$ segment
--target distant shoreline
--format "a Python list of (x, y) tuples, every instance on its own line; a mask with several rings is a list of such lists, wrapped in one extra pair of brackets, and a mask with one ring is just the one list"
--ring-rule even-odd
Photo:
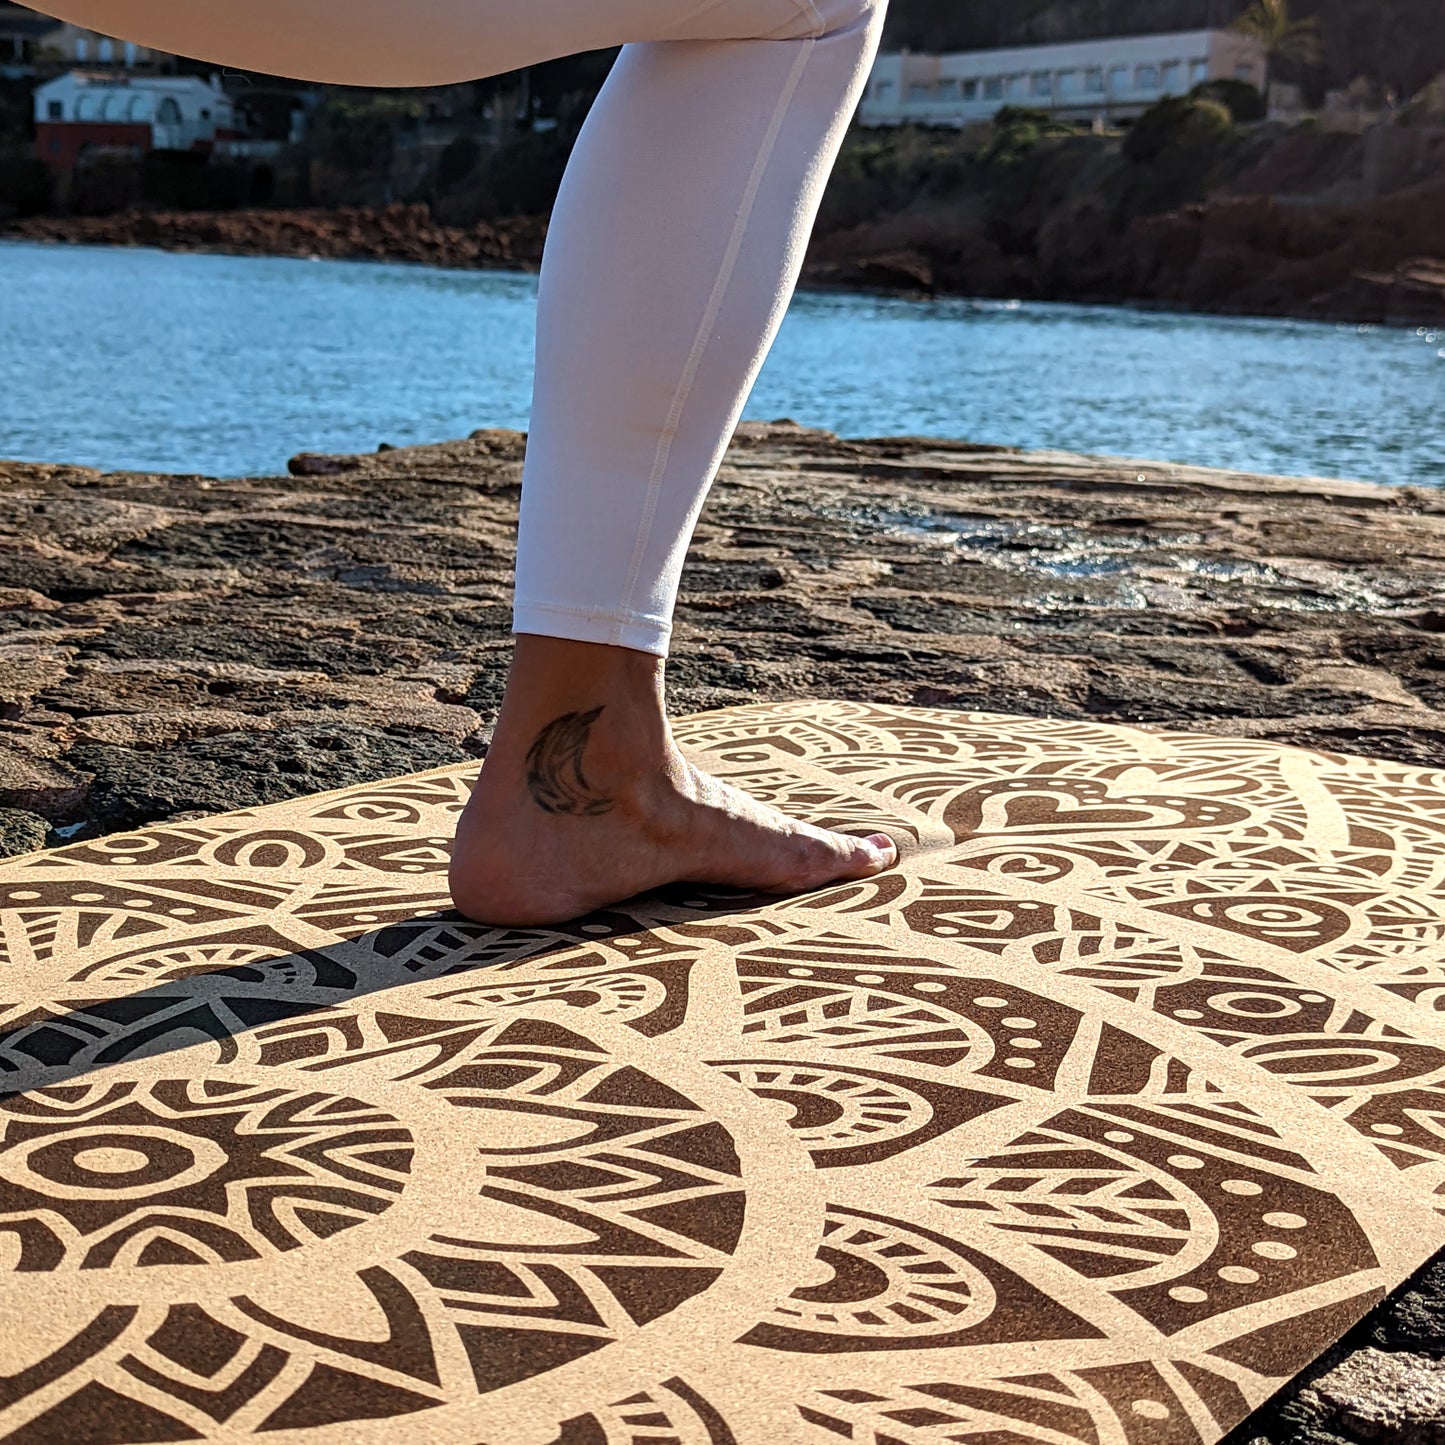
[[(436, 223), (424, 204), (397, 204), (383, 208), (354, 207), (216, 212), (130, 212), (94, 217), (40, 216), (0, 222), (0, 240), (150, 248), (183, 253), (379, 261), (450, 269), (537, 271), (548, 226), (546, 217), (525, 215), (461, 229)], [(879, 252), (864, 234), (835, 233), (817, 238), (803, 272), (800, 287), (809, 291), (883, 295), (918, 300), (948, 299), (1007, 300), (1127, 307), (1144, 311), (1407, 327), (1445, 324), (1445, 259), (1423, 258), (1351, 277), (1351, 284), (1326, 295), (1296, 295), (1287, 284), (1263, 301), (1256, 292), (1242, 305), (1228, 297), (1161, 294), (1146, 287), (1097, 289), (1051, 285), (1045, 294), (1001, 284), (998, 276), (969, 276), (935, 264), (895, 226), (889, 240), (903, 243)], [(1209, 209), (1197, 206), (1150, 222), (1153, 229), (1168, 231), (1163, 243), (1178, 245), (1177, 229), (1209, 225)], [(1235, 208), (1261, 203), (1233, 202)]]

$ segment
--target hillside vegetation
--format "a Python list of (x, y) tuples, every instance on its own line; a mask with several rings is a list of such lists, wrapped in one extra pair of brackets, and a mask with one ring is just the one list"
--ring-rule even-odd
[(1304, 128), (1240, 127), (1217, 100), (1164, 101), (1122, 137), (1076, 133), (1033, 111), (1005, 111), (991, 131), (964, 133), (910, 129), (854, 133), (843, 150), (811, 250), (810, 281), (908, 293), (1060, 300), (1145, 301), (1179, 308), (1381, 321), (1445, 322), (1445, 180), (1445, 131), (1401, 124), (1369, 140)]

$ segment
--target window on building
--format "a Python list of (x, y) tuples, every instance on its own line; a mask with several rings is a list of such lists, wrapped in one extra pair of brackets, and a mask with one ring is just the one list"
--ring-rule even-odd
[(876, 88), (877, 95), (881, 98), (885, 96), (893, 90), (894, 81), (885, 79), (878, 82)]
[(108, 38), (100, 38), (97, 47), (97, 57), (99, 61), (106, 63), (114, 62), (114, 42)]
[(1057, 92), (1061, 95), (1070, 95), (1077, 94), (1079, 89), (1079, 72), (1075, 70), (1060, 71), (1056, 78), (1056, 84)]
[(1028, 92), (1028, 78), (1023, 75), (1016, 75), (1008, 78), (1006, 90), (1009, 97), (1017, 99), (1023, 98)]
[(971, 102), (978, 100), (979, 88), (979, 82), (975, 79), (970, 79), (963, 82), (962, 87), (963, 96), (964, 100)]
[(1004, 80), (1000, 77), (989, 77), (984, 80), (984, 97), (989, 100), (1002, 99), (1004, 94)]
[(1161, 68), (1160, 77), (1160, 83), (1161, 89), (1170, 94), (1177, 94), (1182, 91), (1183, 71), (1182, 62), (1168, 62)]
[(910, 100), (926, 100), (931, 92), (931, 85), (915, 82), (910, 84), (909, 95)]
[(1116, 94), (1128, 91), (1130, 78), (1129, 68), (1122, 66), (1116, 66), (1109, 71), (1108, 85), (1109, 91)]
[(209, 120), (211, 117), (211, 110), (204, 108), (200, 110), (200, 118), (203, 120)]
[(1209, 64), (1207, 60), (1195, 60), (1190, 64), (1189, 73), (1191, 85), (1202, 84), (1208, 80), (1209, 72)]
[(960, 81), (956, 78), (945, 78), (939, 82), (937, 89), (939, 97), (943, 99), (957, 99), (960, 93)]
[(1141, 65), (1136, 68), (1134, 80), (1135, 88), (1141, 91), (1151, 91), (1157, 89), (1159, 84), (1159, 72), (1157, 67), (1152, 65)]
[(127, 67), (134, 67), (137, 61), (138, 49), (137, 45), (133, 42), (125, 42), (124, 47), (124, 62)]
[(50, 100), (47, 105), (47, 115), (49, 120), (59, 120), (63, 119), (64, 109), (63, 102), (56, 100)]
[(180, 123), (182, 118), (179, 105), (174, 97), (166, 97), (161, 102), (157, 112), (157, 122), (166, 125), (175, 125)]
[(85, 37), (78, 37), (75, 42), (75, 59), (82, 62), (89, 60), (89, 40)]
[(1032, 95), (1036, 97), (1049, 97), (1052, 93), (1052, 78), (1049, 72), (1035, 72), (1030, 79), (1030, 90)]
[(1097, 68), (1090, 68), (1085, 71), (1085, 91), (1094, 94), (1102, 94), (1105, 88), (1104, 70)]

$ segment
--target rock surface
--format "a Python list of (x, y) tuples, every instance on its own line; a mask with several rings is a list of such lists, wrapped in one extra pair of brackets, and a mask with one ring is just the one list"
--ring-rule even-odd
[(1105, 181), (1080, 155), (1066, 186), (1059, 173), (1068, 156), (1062, 153), (1010, 213), (1007, 226), (977, 206), (921, 202), (843, 230), (819, 230), (804, 278), (813, 284), (895, 292), (915, 296), (949, 295), (1140, 304), (1170, 309), (1229, 314), (1301, 317), (1341, 322), (1438, 326), (1445, 324), (1445, 263), (1440, 239), (1445, 226), (1445, 186), (1435, 179), (1375, 199), (1328, 203), (1294, 195), (1216, 193), (1206, 200), (1131, 217), (1103, 203), (1093, 191)]
[(1293, 1384), (1231, 1434), (1223, 1445), (1441, 1445), (1445, 1440), (1445, 1254), (1425, 1266)]
[[(781, 423), (739, 429), (690, 553), (670, 674), (671, 707), (680, 712), (761, 699), (825, 696), (1170, 725), (1439, 765), (1445, 761), (1445, 493), (1346, 482), (1275, 479), (1181, 467), (905, 438), (855, 442)], [(501, 694), (509, 648), (509, 591), (523, 436), (482, 430), (465, 440), (346, 458), (294, 458), (289, 475), (236, 480), (101, 472), (71, 465), (0, 462), (0, 856), (192, 814), (242, 807), (482, 755)], [(1434, 1443), (1445, 1340), (1445, 1263), (1388, 1300), (1308, 1381), (1241, 1427), (1234, 1444)]]
[(1445, 1365), (1422, 1355), (1385, 1353), (1369, 1347), (1351, 1356), (1301, 1392), (1301, 1404), (1323, 1422), (1367, 1439), (1393, 1438), (1403, 1445), (1445, 1445)]
[(210, 251), (239, 254), (403, 261), (458, 268), (514, 267), (531, 269), (539, 263), (546, 226), (545, 217), (521, 217), (494, 225), (482, 224), (461, 228), (436, 223), (425, 203), (397, 203), (384, 208), (353, 207), (282, 210), (251, 209), (194, 212), (138, 211), (99, 216), (29, 218), (5, 223), (3, 232), (15, 238), (98, 244), (154, 246), (180, 251)]
[(1436, 183), (1365, 203), (1335, 206), (1284, 204), (1268, 196), (1225, 197), (1133, 222), (1110, 281), (1116, 294), (1144, 296), (1161, 305), (1254, 314), (1311, 316), (1324, 319), (1438, 326), (1445, 322), (1445, 262), (1439, 240), (1445, 219), (1445, 187)]
[[(684, 584), (670, 684), (676, 711), (812, 694), (1189, 726), (1430, 763), (1445, 759), (1445, 494), (1359, 483), (1271, 479), (1179, 467), (904, 439), (854, 443), (779, 423), (740, 430), (697, 534)], [(483, 430), (466, 440), (334, 459), (301, 453), (288, 476), (232, 480), (101, 472), (67, 465), (0, 462), (0, 805), (85, 836), (193, 811), (232, 808), (482, 753), (500, 694), (508, 645), (510, 573), (523, 437)]]

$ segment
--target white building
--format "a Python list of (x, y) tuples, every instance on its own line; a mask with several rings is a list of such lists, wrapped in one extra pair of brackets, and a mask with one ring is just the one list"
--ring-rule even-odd
[(4, 0), (0, 0), (0, 75), (17, 80), (35, 73), (37, 55), (62, 27), (63, 22)]
[(154, 50), (130, 41), (122, 41), (67, 21), (49, 32), (44, 39), (44, 51), (66, 62), (83, 65), (113, 65), (126, 69), (157, 68), (175, 59), (167, 52)]
[(175, 70), (175, 56), (131, 42), (119, 40), (96, 31), (48, 16), (7, 0), (0, 0), (0, 72), (15, 79), (39, 73), (53, 73), (57, 67), (75, 65), (115, 67), (131, 70)]
[(216, 77), (145, 75), (74, 70), (37, 87), (33, 93), (38, 157), (59, 171), (71, 167), (82, 148), (89, 145), (122, 145), (139, 151), (209, 148), (219, 138), (235, 137), (238, 129), (235, 108)]
[(1267, 80), (1267, 57), (1261, 44), (1232, 30), (1204, 30), (1039, 46), (930, 55), (904, 53), (879, 55), (859, 110), (859, 122), (870, 127), (916, 124), (960, 127), (989, 120), (1004, 106), (1038, 108), (1064, 119), (1113, 121), (1135, 118), (1165, 96), (1186, 94), (1196, 85), (1214, 79), (1242, 80), (1263, 90)]

